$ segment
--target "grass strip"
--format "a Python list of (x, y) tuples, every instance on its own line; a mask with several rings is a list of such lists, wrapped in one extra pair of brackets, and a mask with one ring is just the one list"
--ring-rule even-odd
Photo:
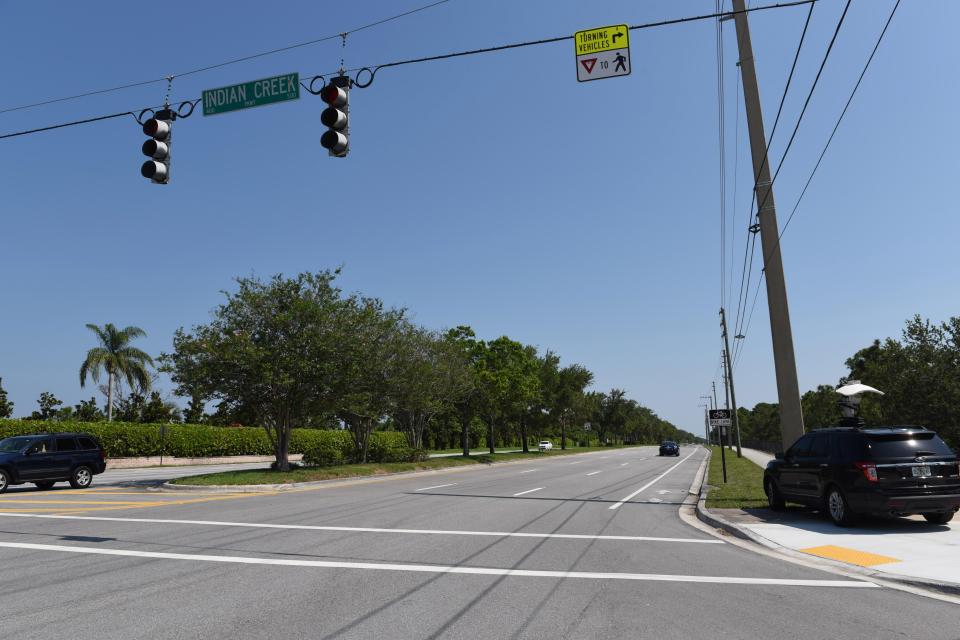
[(767, 502), (763, 487), (763, 469), (745, 457), (737, 459), (736, 452), (726, 449), (727, 482), (723, 483), (721, 452), (719, 446), (711, 446), (712, 451), (707, 482), (711, 487), (708, 493), (706, 504), (707, 508), (743, 508), (766, 507)]
[(432, 458), (417, 462), (406, 462), (351, 464), (322, 467), (303, 467), (284, 472), (266, 469), (240, 470), (184, 477), (172, 480), (172, 484), (206, 486), (229, 485), (288, 484), (292, 483), (382, 475), (396, 473), (447, 468), (469, 465), (488, 464), (517, 460), (536, 460), (591, 451), (608, 450), (621, 447), (582, 447), (565, 450), (554, 450), (546, 452), (533, 451), (526, 453), (519, 452), (472, 455), (468, 457), (456, 456), (441, 458)]

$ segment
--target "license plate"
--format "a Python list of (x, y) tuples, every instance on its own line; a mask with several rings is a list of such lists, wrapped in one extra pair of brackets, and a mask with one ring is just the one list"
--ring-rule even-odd
[(932, 474), (930, 466), (913, 466), (912, 469), (912, 475), (915, 477), (931, 477)]

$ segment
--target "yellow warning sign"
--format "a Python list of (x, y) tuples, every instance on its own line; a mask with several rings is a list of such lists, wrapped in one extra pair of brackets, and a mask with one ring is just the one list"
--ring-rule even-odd
[(575, 46), (575, 55), (579, 56), (587, 54), (598, 53), (614, 49), (623, 49), (629, 47), (629, 26), (624, 24), (584, 30), (575, 32), (574, 36)]

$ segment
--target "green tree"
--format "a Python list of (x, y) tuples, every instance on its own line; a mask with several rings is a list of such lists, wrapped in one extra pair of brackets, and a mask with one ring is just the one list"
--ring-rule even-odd
[(173, 353), (162, 355), (163, 370), (169, 372), (180, 396), (196, 394), (219, 401), (222, 408), (249, 411), (254, 421), (265, 429), (274, 449), (277, 469), (289, 471), (289, 448), (291, 428), (307, 425), (338, 410), (346, 378), (342, 370), (350, 365), (350, 357), (356, 353), (355, 344), (345, 346), (348, 340), (344, 326), (354, 314), (355, 301), (343, 298), (341, 290), (333, 285), (339, 271), (301, 274), (290, 279), (278, 275), (265, 282), (255, 278), (239, 278), (237, 291), (225, 294), (227, 300), (214, 311), (212, 323), (196, 326), (189, 332), (179, 329), (174, 336)]
[(482, 399), (482, 390), (479, 384), (479, 375), (486, 347), (484, 342), (476, 339), (475, 333), (469, 326), (462, 325), (447, 331), (445, 338), (451, 351), (451, 357), (457, 357), (467, 369), (467, 376), (462, 387), (453, 399), (452, 406), (457, 416), (460, 427), (461, 447), (463, 456), (469, 456), (471, 437), (476, 431), (477, 423), (475, 419), (480, 411)]
[(0, 378), (0, 418), (11, 418), (13, 411), (14, 403), (8, 399), (7, 393), (2, 386), (2, 378)]
[(86, 422), (98, 422), (104, 420), (106, 416), (104, 414), (97, 405), (95, 397), (92, 397), (88, 400), (81, 400), (80, 403), (74, 406), (73, 416), (77, 421)]
[(147, 367), (153, 365), (153, 360), (148, 354), (130, 344), (135, 338), (147, 336), (143, 330), (134, 326), (129, 326), (121, 330), (109, 323), (101, 327), (94, 324), (85, 325), (97, 336), (99, 345), (89, 350), (79, 372), (81, 387), (85, 386), (88, 373), (95, 382), (99, 382), (101, 371), (107, 372), (107, 419), (112, 422), (113, 414), (113, 397), (115, 385), (122, 379), (126, 380), (131, 389), (136, 389), (144, 393), (150, 389), (150, 376)]
[(503, 336), (486, 344), (486, 348), (479, 359), (477, 369), (477, 381), (482, 395), (481, 412), (487, 422), (489, 431), (488, 444), (491, 453), (495, 453), (497, 426), (508, 419), (522, 417), (523, 413), (536, 398), (539, 391), (538, 364), (535, 352), (518, 342)]
[(40, 411), (34, 411), (29, 418), (32, 420), (55, 420), (60, 417), (61, 407), (64, 403), (55, 397), (51, 392), (42, 392), (40, 397), (37, 402), (40, 408)]

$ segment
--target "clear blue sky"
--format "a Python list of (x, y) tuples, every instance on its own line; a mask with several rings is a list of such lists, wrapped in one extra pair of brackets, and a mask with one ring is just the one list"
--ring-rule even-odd
[[(207, 118), (200, 115), (176, 123), (171, 185), (153, 186), (139, 176), (141, 131), (132, 117), (0, 141), (0, 273), (0, 373), (20, 415), (29, 414), (44, 389), (71, 404), (95, 392), (79, 387), (77, 369), (93, 338), (84, 323), (138, 324), (150, 334), (140, 345), (154, 355), (169, 349), (174, 329), (205, 321), (234, 276), (345, 267), (341, 285), (410, 309), (418, 322), (437, 328), (469, 323), (484, 339), (506, 334), (593, 369), (598, 389), (621, 388), (679, 426), (700, 433), (703, 418), (696, 404), (717, 370), (719, 351), (719, 194), (714, 23), (706, 22), (633, 32), (631, 77), (577, 84), (572, 41), (381, 71), (371, 87), (351, 94), (351, 156), (332, 160), (319, 145), (321, 100), (305, 94), (300, 101)], [(958, 313), (957, 120), (957, 2), (905, 0), (783, 244), (801, 389), (837, 381), (846, 357), (878, 336), (898, 335), (905, 319), (916, 312), (938, 321)], [(103, 2), (90, 4), (0, 1), (1, 108), (156, 77), (353, 28), (427, 2)], [(309, 74), (350, 67), (565, 34), (598, 25), (645, 22), (713, 11), (713, 0), (657, 1), (453, 0), (436, 8), (355, 34), (343, 49), (337, 40), (175, 80), (174, 97), (197, 98), (202, 89), (294, 71)], [(775, 189), (783, 224), (884, 22), (892, 0), (856, 0)], [(768, 132), (807, 11), (801, 7), (753, 14), (751, 26)], [(736, 271), (738, 275), (751, 185), (744, 120), (735, 136), (736, 54), (732, 23), (725, 24), (730, 211), (736, 211)], [(0, 116), (2, 133), (159, 103), (166, 87), (149, 86)], [(740, 404), (776, 400), (765, 299), (762, 293), (737, 372)], [(778, 159), (844, 3), (820, 0), (772, 153)], [(734, 204), (734, 148), (740, 151)]]

